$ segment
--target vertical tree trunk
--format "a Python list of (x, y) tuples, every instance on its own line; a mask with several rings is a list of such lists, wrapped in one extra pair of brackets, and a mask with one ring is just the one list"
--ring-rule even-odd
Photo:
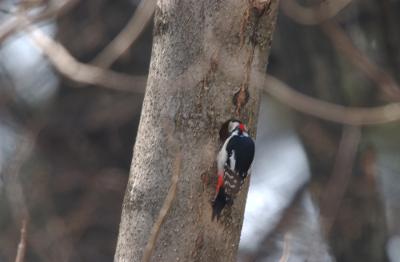
[[(219, 222), (211, 221), (210, 201), (215, 194), (216, 172), (215, 157), (220, 145), (218, 134), (221, 124), (229, 118), (238, 117), (247, 123), (251, 133), (255, 135), (259, 102), (259, 89), (250, 83), (250, 70), (264, 71), (276, 18), (277, 0), (227, 0), (223, 1), (205, 0), (187, 0), (183, 1), (159, 0), (156, 8), (153, 47), (151, 65), (138, 133), (136, 141), (129, 180), (123, 205), (119, 236), (115, 261), (140, 261), (152, 227), (158, 215), (171, 183), (174, 159), (181, 151), (182, 157), (178, 187), (174, 202), (161, 228), (153, 255), (154, 261), (235, 261), (242, 223), (246, 191), (241, 193), (233, 205)], [(228, 65), (224, 64), (226, 60), (235, 62)], [(244, 99), (247, 92), (250, 99)], [(231, 77), (234, 69), (236, 77)]]

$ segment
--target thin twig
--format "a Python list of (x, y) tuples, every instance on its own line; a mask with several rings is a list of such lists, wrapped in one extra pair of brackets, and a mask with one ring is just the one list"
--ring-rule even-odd
[(129, 21), (123, 29), (110, 43), (102, 52), (93, 59), (92, 64), (96, 65), (100, 67), (107, 68), (113, 64), (123, 53), (127, 51), (130, 46), (135, 42), (150, 20), (154, 12), (156, 4), (156, 0), (142, 0)]
[(87, 64), (81, 63), (71, 56), (63, 46), (49, 37), (36, 27), (32, 26), (29, 29), (29, 35), (50, 61), (61, 74), (70, 79), (79, 83), (95, 85), (117, 90), (138, 93), (144, 93), (144, 88), (146, 84), (147, 78), (142, 76), (130, 76), (126, 74), (119, 73)]
[(160, 211), (157, 219), (152, 228), (148, 242), (144, 250), (144, 254), (141, 262), (146, 262), (150, 261), (158, 236), (159, 232), (167, 214), (171, 207), (176, 194), (178, 180), (181, 173), (181, 168), (182, 154), (179, 152), (176, 157), (174, 163), (174, 169), (173, 171), (171, 185), (162, 207)]
[(279, 3), (281, 3), (281, 7), (285, 14), (289, 17), (295, 21), (300, 24), (307, 25), (316, 25), (330, 19), (338, 14), (342, 10), (352, 2), (352, 0), (327, 0), (323, 1), (319, 4), (311, 7), (305, 7), (301, 5), (295, 0), (284, 0)]
[(290, 246), (290, 241), (291, 241), (290, 237), (290, 233), (287, 232), (284, 236), (284, 240), (283, 247), (282, 255), (279, 261), (280, 262), (287, 262), (290, 256), (290, 251), (291, 253)]
[(326, 235), (329, 235), (332, 226), (340, 206), (342, 200), (348, 186), (351, 176), (355, 159), (357, 154), (357, 150), (361, 139), (361, 130), (357, 127), (349, 126), (345, 126), (336, 156), (336, 158), (332, 174), (330, 178), (321, 200), (321, 214)]
[(16, 257), (15, 262), (23, 262), (25, 257), (26, 252), (27, 234), (27, 223), (28, 225), (27, 219), (25, 219), (22, 221), (22, 225), (20, 233), (20, 241), (18, 245), (17, 253)]

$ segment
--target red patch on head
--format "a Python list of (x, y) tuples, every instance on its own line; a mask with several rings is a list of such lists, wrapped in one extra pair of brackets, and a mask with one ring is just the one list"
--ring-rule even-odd
[(239, 126), (240, 131), (243, 131), (241, 132), (245, 131), (245, 125), (241, 123)]

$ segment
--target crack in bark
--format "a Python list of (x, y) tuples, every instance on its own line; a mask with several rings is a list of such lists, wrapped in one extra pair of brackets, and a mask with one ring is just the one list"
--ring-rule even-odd
[(263, 42), (260, 35), (258, 34), (260, 22), (261, 18), (270, 11), (271, 4), (270, 0), (262, 1), (264, 0), (248, 0), (248, 8), (245, 10), (241, 24), (239, 33), (240, 39), (240, 49), (244, 46), (246, 37), (246, 32), (249, 31), (247, 37), (250, 44), (250, 49), (247, 61), (246, 60), (245, 68), (244, 79), (240, 87), (239, 91), (235, 93), (233, 98), (233, 102), (236, 107), (235, 116), (240, 119), (241, 109), (246, 105), (250, 98), (250, 94), (248, 90), (250, 79), (252, 65), (254, 58), (255, 48), (258, 46), (263, 47)]

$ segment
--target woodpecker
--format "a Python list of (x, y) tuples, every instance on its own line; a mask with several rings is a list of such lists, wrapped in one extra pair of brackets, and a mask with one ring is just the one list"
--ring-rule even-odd
[(239, 120), (232, 119), (228, 121), (223, 125), (227, 131), (225, 136), (223, 130), (220, 134), (221, 139), (224, 140), (223, 145), (217, 156), (218, 180), (216, 188), (216, 194), (213, 202), (212, 203), (212, 221), (216, 217), (218, 220), (223, 209), (226, 205), (233, 205), (233, 199), (240, 190), (245, 180), (249, 173), (250, 168), (254, 158), (255, 148), (254, 142), (247, 132), (246, 126)]

